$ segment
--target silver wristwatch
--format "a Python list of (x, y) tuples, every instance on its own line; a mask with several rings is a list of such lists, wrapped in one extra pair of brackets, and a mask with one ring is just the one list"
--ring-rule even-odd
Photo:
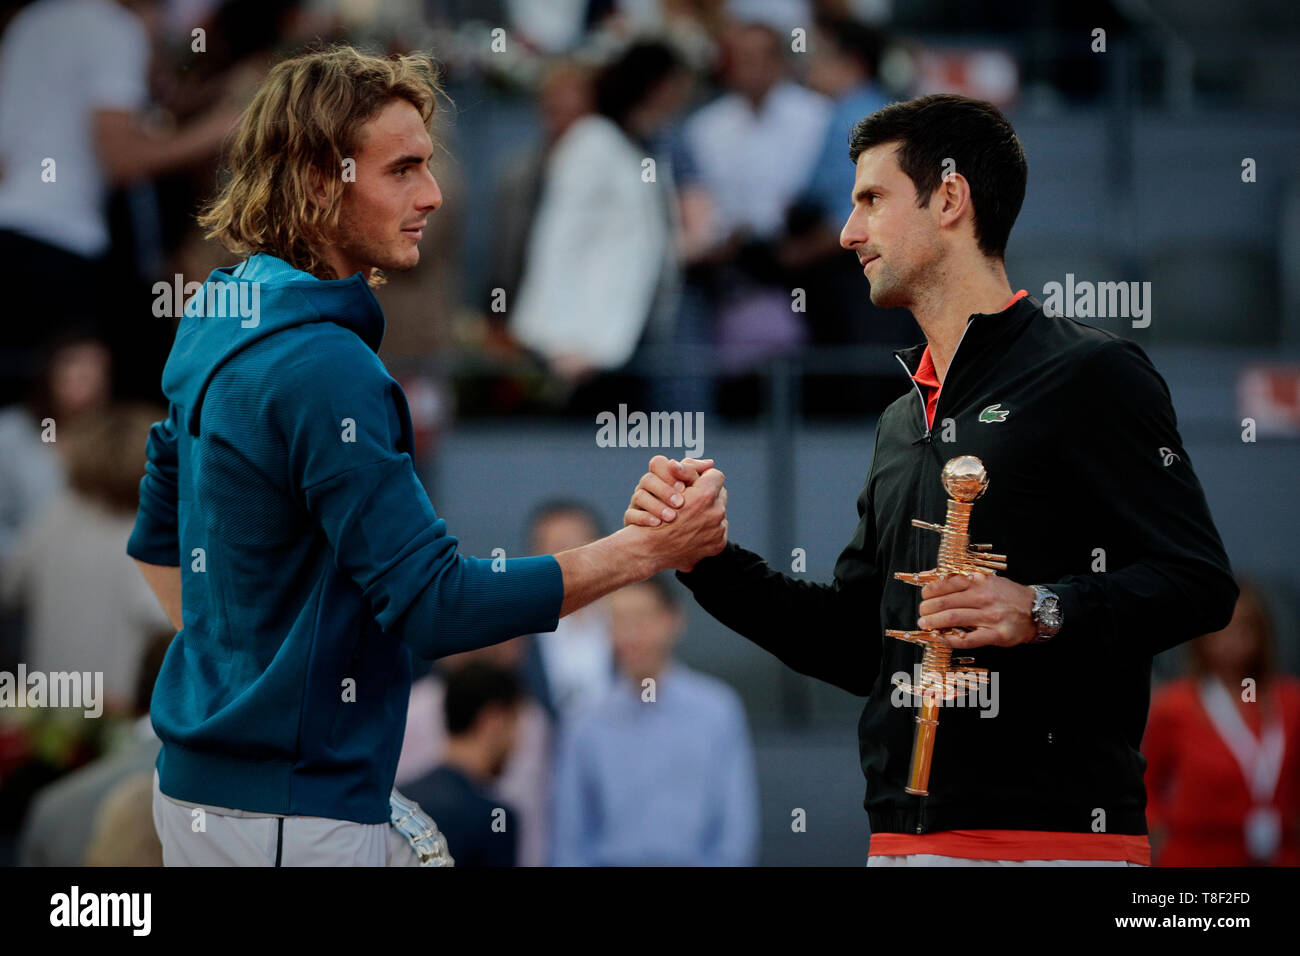
[(1063, 614), (1058, 595), (1044, 586), (1032, 585), (1035, 597), (1031, 610), (1031, 617), (1037, 628), (1037, 634), (1027, 643), (1040, 643), (1048, 641), (1057, 634), (1063, 623)]

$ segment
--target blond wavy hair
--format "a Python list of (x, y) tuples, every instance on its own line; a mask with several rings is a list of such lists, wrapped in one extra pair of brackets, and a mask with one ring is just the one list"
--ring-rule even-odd
[[(344, 159), (355, 155), (360, 128), (394, 99), (405, 99), (417, 108), (429, 130), (442, 89), (436, 64), (429, 56), (420, 53), (386, 58), (365, 54), (350, 46), (340, 45), (286, 59), (271, 69), (241, 117), (229, 154), (229, 173), (217, 196), (201, 210), (197, 222), (229, 251), (244, 256), (260, 252), (277, 256), (296, 268), (324, 279), (340, 278), (322, 258), (329, 236), (337, 226), (345, 183), (342, 174)], [(327, 189), (327, 200), (321, 205), (310, 199), (317, 183)], [(374, 269), (370, 284), (381, 284), (384, 278)]]

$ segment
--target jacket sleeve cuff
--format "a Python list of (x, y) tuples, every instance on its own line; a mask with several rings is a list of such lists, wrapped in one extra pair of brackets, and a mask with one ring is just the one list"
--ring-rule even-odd
[(1098, 632), (1095, 626), (1093, 609), (1090, 603), (1082, 593), (1080, 583), (1042, 583), (1042, 586), (1050, 590), (1058, 596), (1062, 615), (1062, 627), (1053, 640), (1070, 640), (1075, 633), (1088, 633), (1096, 636)]
[(558, 625), (565, 592), (561, 567), (552, 555), (507, 559), (506, 571), (493, 573), (501, 588), (501, 612), (507, 619), (505, 629), (515, 635), (552, 632)]
[(675, 571), (677, 580), (693, 592), (699, 587), (707, 587), (725, 579), (734, 568), (740, 547), (734, 542), (728, 542), (723, 551), (699, 561), (690, 572)]
[(126, 554), (144, 563), (161, 566), (176, 567), (180, 565), (179, 545), (174, 527), (159, 527), (141, 510), (126, 546)]
[(507, 560), (457, 556), (454, 564), (423, 590), (415, 605), (394, 622), (387, 619), (387, 611), (377, 615), (386, 632), (392, 629), (419, 655), (427, 660), (478, 649), (522, 635), (554, 631), (558, 623), (564, 592), (560, 564), (550, 555)]

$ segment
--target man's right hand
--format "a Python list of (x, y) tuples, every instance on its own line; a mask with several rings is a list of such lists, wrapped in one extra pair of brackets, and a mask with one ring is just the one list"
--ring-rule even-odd
[(666, 546), (670, 560), (660, 568), (672, 567), (688, 573), (700, 559), (719, 553), (726, 544), (727, 535), (725, 474), (713, 467), (713, 459), (674, 461), (660, 455), (650, 460), (650, 469), (639, 482), (625, 515), (625, 529), (658, 529), (646, 538), (660, 554)]
[(657, 454), (649, 461), (649, 471), (643, 475), (635, 489), (624, 517), (624, 526), (658, 527), (665, 522), (672, 522), (683, 504), (682, 493), (714, 465), (713, 459), (683, 459), (680, 463)]
[(682, 481), (681, 492), (667, 484), (666, 498), (678, 497), (668, 524), (662, 519), (639, 522), (625, 518), (625, 527), (602, 539), (555, 555), (563, 576), (564, 595), (560, 616), (567, 615), (615, 589), (674, 567), (687, 573), (702, 559), (722, 552), (727, 542), (725, 474), (712, 467), (712, 462), (689, 460), (667, 470), (668, 460), (658, 455), (651, 463), (652, 473), (658, 468), (670, 482)]

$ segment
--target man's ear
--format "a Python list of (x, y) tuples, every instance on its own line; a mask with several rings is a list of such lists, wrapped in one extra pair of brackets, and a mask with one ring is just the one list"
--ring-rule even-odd
[(319, 208), (324, 208), (330, 202), (324, 173), (315, 164), (308, 167), (308, 197), (310, 202)]
[(968, 180), (960, 173), (954, 172), (941, 180), (931, 200), (937, 200), (937, 211), (941, 225), (945, 226), (957, 221), (971, 204), (970, 188)]

